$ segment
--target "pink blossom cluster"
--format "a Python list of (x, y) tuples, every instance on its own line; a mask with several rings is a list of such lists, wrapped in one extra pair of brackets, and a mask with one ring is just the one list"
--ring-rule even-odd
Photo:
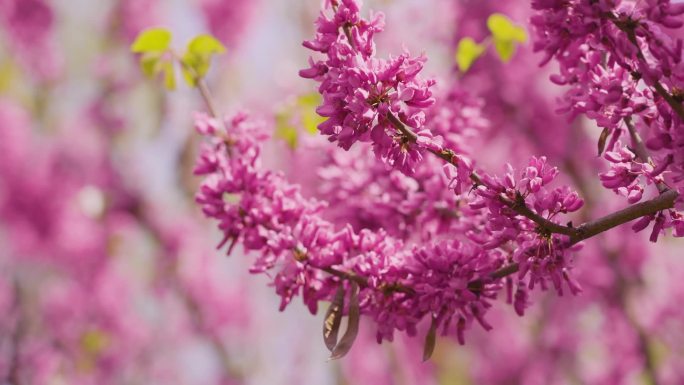
[[(368, 315), (378, 323), (378, 340), (391, 339), (395, 329), (415, 334), (418, 322), (432, 313), (447, 331), (453, 316), (459, 321), (452, 324), (460, 336), (474, 318), (486, 326), (483, 317), (498, 284), (487, 281), (476, 296), (468, 287), (469, 282), (487, 278), (487, 274), (499, 266), (501, 258), (495, 254), (487, 255), (477, 248), (452, 240), (405, 249), (401, 240), (393, 238), (383, 230), (372, 231), (367, 229), (356, 231), (349, 226), (338, 230), (319, 215), (324, 206), (319, 201), (303, 198), (296, 187), (286, 182), (280, 174), (263, 170), (260, 165), (261, 149), (259, 127), (240, 113), (226, 122), (227, 132), (220, 131), (217, 121), (200, 115), (197, 121), (198, 131), (211, 137), (211, 143), (204, 148), (195, 173), (206, 176), (197, 197), (206, 215), (216, 219), (226, 238), (224, 242), (240, 242), (246, 249), (259, 254), (251, 269), (255, 273), (276, 271), (272, 282), (282, 299), (281, 310), (299, 293), (312, 313), (317, 311), (319, 301), (330, 299), (344, 280), (364, 282), (359, 295), (362, 313)], [(455, 289), (444, 291), (444, 284)]]
[[(510, 165), (503, 178), (486, 175), (482, 178), (482, 184), (474, 188), (477, 197), (471, 204), (471, 208), (487, 208), (484, 231), (470, 234), (471, 239), (482, 244), (485, 249), (494, 249), (510, 241), (514, 245), (511, 257), (520, 264), (519, 280), (525, 279), (528, 274), (528, 288), (533, 289), (538, 283), (545, 290), (551, 283), (559, 295), (563, 294), (564, 281), (574, 295), (581, 291), (579, 285), (569, 276), (570, 262), (568, 252), (573, 247), (566, 236), (551, 233), (528, 218), (520, 216), (512, 209), (519, 205), (531, 208), (536, 214), (552, 220), (561, 214), (565, 214), (577, 211), (584, 203), (577, 193), (566, 186), (551, 189), (546, 186), (553, 181), (559, 172), (557, 168), (548, 166), (544, 157), (538, 158), (533, 157), (518, 179)], [(522, 313), (519, 307), (515, 309)]]
[[(682, 383), (682, 316), (681, 253), (676, 242), (655, 242), (666, 229), (684, 236), (684, 218), (674, 207), (677, 191), (682, 191), (681, 41), (682, 6), (668, 1), (534, 0), (530, 3), (489, 0), (434, 0), (442, 13), (455, 12), (453, 24), (425, 27), (437, 36), (454, 32), (455, 42), (468, 36), (488, 48), (469, 70), (439, 84), (421, 77), (426, 56), (376, 57), (375, 39), (385, 26), (382, 13), (362, 19), (360, 0), (325, 0), (314, 39), (303, 44), (315, 53), (301, 76), (315, 80), (324, 101), (317, 111), (328, 119), (318, 127), (323, 135), (298, 138), (300, 147), (283, 155), (271, 140), (269, 125), (240, 112), (227, 118), (197, 114), (194, 127), (205, 138), (194, 172), (203, 179), (193, 199), (222, 235), (218, 246), (232, 255), (244, 252), (248, 258), (216, 258), (206, 230), (187, 204), (169, 205), (191, 199), (195, 182), (167, 176), (191, 172), (193, 139), (172, 132), (176, 96), (153, 95), (160, 130), (143, 139), (133, 110), (128, 111), (132, 73), (112, 71), (121, 34), (129, 39), (156, 20), (157, 1), (116, 1), (98, 75), (87, 94), (73, 100), (75, 119), (62, 120), (62, 103), (31, 89), (49, 108), (33, 119), (18, 102), (0, 101), (0, 326), (0, 380), (11, 384), (64, 382), (83, 384), (143, 382), (235, 384), (252, 381), (253, 352), (233, 360), (233, 352), (288, 332), (262, 315), (273, 309), (259, 302), (260, 293), (233, 276), (246, 259), (251, 272), (269, 281), (284, 311), (299, 296), (312, 314), (327, 304), (323, 338), (330, 349), (329, 331), (346, 315), (344, 343), (358, 333), (354, 349), (341, 364), (346, 383), (434, 383), (456, 375), (471, 383), (588, 384)], [(567, 87), (559, 112), (590, 118), (565, 121), (552, 104), (560, 87), (548, 87), (548, 72), (533, 65), (541, 59), (522, 43), (507, 63), (496, 54), (486, 18), (500, 12), (523, 27), (529, 16), (536, 35), (535, 49), (561, 65), (551, 81)], [(35, 56), (54, 35), (54, 22), (29, 15), (22, 7), (42, 15), (50, 2), (0, 0), (3, 32), (39, 36), (35, 44), (20, 43)], [(212, 32), (235, 48), (254, 1), (198, 0)], [(461, 345), (456, 353), (442, 341), (432, 363), (418, 364), (421, 350), (429, 357), (437, 334), (454, 336)], [(401, 40), (421, 27), (412, 13), (409, 28), (395, 29), (391, 38)], [(270, 169), (274, 156), (297, 158), (300, 164), (279, 164), (284, 171)], [(160, 171), (142, 161), (150, 155), (171, 170)], [(199, 87), (212, 112), (217, 110), (205, 83)], [(185, 360), (202, 379), (186, 382)], [(288, 342), (286, 354), (301, 362), (301, 352)], [(253, 320), (268, 326), (255, 335), (248, 333)], [(59, 97), (71, 94), (69, 84), (61, 82)], [(625, 197), (629, 206), (611, 199), (613, 192)], [(373, 341), (395, 341), (391, 347), (376, 347)], [(632, 234), (651, 226), (650, 237)], [(270, 115), (262, 99), (260, 117)], [(504, 164), (502, 174), (486, 172)], [(22, 16), (6, 23), (8, 13)], [(358, 327), (359, 312), (367, 322)], [(601, 161), (610, 167), (597, 172)]]
[[(443, 334), (454, 330), (460, 342), (464, 342), (464, 332), (474, 320), (486, 329), (490, 328), (484, 317), (503, 282), (495, 272), (506, 264), (515, 261), (519, 263), (520, 270), (514, 304), (521, 315), (527, 303), (527, 290), (539, 285), (543, 290), (551, 285), (562, 295), (564, 281), (572, 293), (580, 292), (579, 285), (568, 275), (571, 267), (568, 253), (573, 250), (567, 238), (548, 235), (531, 220), (511, 210), (509, 199), (550, 221), (581, 207), (583, 201), (567, 188), (546, 189), (558, 171), (546, 165), (545, 158), (533, 159), (518, 180), (510, 171), (504, 178), (485, 176), (475, 189), (475, 199), (468, 203), (468, 224), (458, 224), (461, 214), (457, 211), (447, 218), (457, 226), (468, 226), (467, 236), (459, 240), (445, 227), (436, 227), (432, 235), (419, 227), (415, 228), (419, 238), (404, 235), (406, 228), (384, 227), (356, 221), (360, 229), (355, 230), (348, 224), (337, 231), (335, 225), (322, 217), (325, 205), (319, 201), (303, 197), (298, 187), (287, 182), (282, 174), (264, 170), (261, 164), (262, 143), (266, 138), (263, 127), (242, 113), (224, 121), (225, 131), (218, 120), (199, 114), (195, 123), (199, 132), (211, 139), (204, 147), (194, 172), (205, 177), (196, 198), (205, 215), (216, 220), (225, 237), (219, 246), (229, 243), (228, 252), (239, 242), (248, 253), (257, 255), (250, 272), (270, 274), (276, 291), (281, 297), (281, 311), (289, 304), (294, 296), (301, 295), (312, 314), (318, 310), (318, 301), (331, 300), (338, 286), (359, 283), (361, 312), (376, 321), (378, 340), (392, 339), (394, 329), (415, 334), (420, 321), (431, 316), (435, 325), (443, 327)], [(387, 194), (395, 192), (399, 203), (406, 186), (417, 183), (429, 185), (430, 181), (389, 173), (386, 177)], [(382, 206), (360, 215), (380, 219)], [(449, 181), (443, 179), (434, 186), (447, 193)], [(447, 211), (456, 196), (452, 193), (452, 199), (444, 202)], [(425, 215), (436, 215), (434, 209), (427, 209)], [(411, 246), (412, 239), (423, 241)], [(510, 281), (508, 291), (513, 296)]]
[[(561, 110), (585, 115), (603, 129), (599, 143), (599, 153), (607, 149), (605, 157), (609, 162), (610, 170), (601, 174), (602, 184), (627, 198), (630, 203), (641, 201), (644, 191), (644, 182), (656, 185), (661, 193), (668, 187), (682, 192), (681, 161), (684, 153), (679, 146), (684, 113), (681, 95), (682, 84), (682, 40), (667, 31), (682, 26), (681, 16), (684, 12), (684, 5), (667, 1), (566, 1), (532, 1), (536, 14), (531, 18), (536, 34), (535, 49), (545, 53), (543, 64), (555, 58), (560, 66), (560, 73), (550, 76), (555, 84), (571, 86), (564, 98), (564, 106)], [(663, 228), (675, 227), (674, 235), (681, 236), (679, 215), (671, 210), (659, 220), (654, 228), (654, 240)], [(620, 138), (627, 135), (631, 143), (630, 147), (623, 146)], [(647, 149), (655, 151), (653, 157), (648, 154)]]
[[(443, 161), (435, 156), (426, 157), (415, 166), (415, 172), (410, 175), (389, 167), (386, 163), (373, 157), (371, 145), (361, 144), (347, 151), (336, 148), (325, 148), (327, 156), (318, 168), (318, 174), (322, 181), (316, 193), (329, 204), (326, 213), (338, 225), (351, 224), (355, 229), (366, 228), (374, 230), (383, 229), (393, 236), (406, 240), (430, 240), (441, 235), (462, 230), (464, 225), (459, 219), (462, 210), (469, 210), (463, 204), (459, 209), (459, 203), (462, 199), (450, 190), (451, 181), (442, 172), (434, 172), (443, 168)], [(427, 111), (427, 123), (432, 131), (444, 138), (445, 145), (459, 152), (462, 170), (469, 161), (464, 154), (471, 145), (472, 139), (488, 127), (489, 122), (480, 114), (481, 102), (464, 92), (454, 88), (441, 98), (435, 106)], [(463, 172), (467, 180), (471, 169)]]
[[(431, 88), (436, 81), (421, 79), (419, 75), (427, 58), (423, 56), (415, 58), (406, 53), (385, 60), (375, 57), (374, 35), (382, 31), (384, 27), (384, 15), (380, 13), (374, 14), (369, 21), (360, 16), (361, 2), (356, 0), (344, 0), (340, 2), (334, 1), (329, 4), (333, 11), (332, 17), (322, 12), (316, 23), (317, 31), (315, 39), (303, 42), (306, 48), (325, 55), (324, 59), (310, 59), (310, 68), (300, 71), (300, 76), (313, 79), (320, 83), (319, 90), (325, 101), (316, 111), (327, 119), (318, 129), (333, 142), (348, 150), (357, 141), (372, 142), (376, 155), (391, 165), (407, 173), (413, 172), (415, 165), (423, 158), (421, 148), (437, 149), (441, 148), (442, 138), (433, 136), (429, 130), (424, 129), (426, 117), (425, 109), (434, 103)], [(407, 125), (417, 132), (419, 146), (411, 142), (397, 127), (397, 122)]]

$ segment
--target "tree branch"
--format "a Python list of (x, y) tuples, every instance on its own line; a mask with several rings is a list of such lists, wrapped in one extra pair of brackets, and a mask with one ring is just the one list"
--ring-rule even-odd
[(513, 201), (502, 196), (499, 199), (518, 214), (523, 216), (531, 220), (537, 224), (539, 228), (548, 232), (562, 234), (572, 236), (577, 236), (577, 229), (571, 227), (558, 224), (545, 218), (533, 211), (522, 201)]
[(570, 245), (575, 244), (589, 238), (620, 225), (641, 217), (654, 214), (664, 210), (673, 208), (675, 201), (679, 195), (675, 190), (669, 190), (650, 200), (638, 203), (590, 222), (583, 224), (577, 228), (578, 234), (570, 239)]

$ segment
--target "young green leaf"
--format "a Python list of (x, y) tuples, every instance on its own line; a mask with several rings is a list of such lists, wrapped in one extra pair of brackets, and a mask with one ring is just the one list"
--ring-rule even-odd
[(158, 52), (162, 52), (168, 49), (170, 44), (172, 35), (167, 29), (161, 28), (150, 28), (152, 29), (147, 29), (141, 32), (131, 46), (131, 51), (135, 53)]
[(512, 41), (502, 40), (495, 40), (494, 43), (495, 50), (503, 62), (508, 62), (512, 57), (515, 51), (516, 46)]
[(467, 72), (477, 58), (480, 57), (485, 50), (485, 46), (477, 43), (470, 37), (465, 37), (459, 41), (457, 48), (456, 57), (456, 61), (460, 71), (464, 73)]
[(161, 62), (161, 71), (163, 72), (164, 76), (165, 87), (170, 91), (175, 90), (176, 85), (175, 76), (175, 72), (173, 62), (169, 61)]
[(284, 140), (291, 149), (296, 149), (298, 142), (298, 132), (297, 128), (290, 123), (292, 117), (290, 112), (282, 112), (277, 114), (276, 115), (276, 126), (275, 135), (276, 137)]
[(495, 39), (508, 40), (524, 43), (527, 39), (526, 31), (521, 27), (515, 24), (505, 15), (499, 13), (495, 13), (490, 15), (487, 21), (487, 26)]
[(181, 70), (183, 77), (186, 82), (190, 87), (194, 87), (196, 86), (198, 77), (196, 75), (196, 71), (192, 68), (187, 66), (184, 58), (181, 66)]
[(504, 14), (496, 13), (490, 16), (487, 21), (487, 25), (492, 35), (495, 49), (502, 61), (506, 62), (511, 59), (515, 51), (517, 44), (527, 42), (527, 35), (525, 31), (522, 27), (515, 24), (507, 17)]
[(161, 54), (154, 52), (147, 52), (140, 56), (140, 63), (141, 69), (144, 75), (150, 78), (154, 77), (159, 71), (159, 65), (161, 57)]
[(205, 34), (196, 36), (189, 44), (188, 47), (188, 51), (198, 55), (205, 55), (220, 54), (225, 52), (226, 50), (225, 46), (218, 40), (212, 36)]
[(311, 134), (315, 134), (318, 133), (318, 126), (326, 120), (326, 118), (322, 117), (316, 113), (316, 107), (320, 105), (322, 101), (319, 93), (311, 93), (309, 94), (303, 95), (298, 98), (298, 102), (301, 112), (301, 121), (305, 131)]
[(189, 43), (186, 51), (182, 58), (183, 70), (184, 76), (189, 85), (194, 86), (197, 80), (205, 76), (210, 66), (210, 62), (213, 55), (224, 53), (226, 50), (222, 43), (212, 36), (204, 34), (196, 37)]

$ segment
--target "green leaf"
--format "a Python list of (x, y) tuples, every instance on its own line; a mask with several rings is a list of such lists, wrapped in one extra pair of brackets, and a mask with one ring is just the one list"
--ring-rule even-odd
[(460, 40), (457, 47), (456, 57), (456, 61), (460, 71), (464, 73), (467, 72), (477, 58), (480, 57), (485, 50), (485, 46), (477, 43), (470, 37), (467, 37)]
[(151, 52), (147, 52), (142, 55), (140, 59), (140, 63), (141, 69), (144, 75), (150, 78), (154, 77), (156, 73), (158, 73), (159, 69), (159, 65), (161, 57), (160, 53)]
[(311, 110), (303, 111), (302, 116), (302, 123), (306, 132), (310, 134), (317, 134), (319, 125), (327, 120), (327, 118), (322, 117), (316, 113), (315, 110)]
[(321, 103), (322, 99), (319, 93), (313, 92), (311, 93), (305, 94), (298, 97), (298, 104), (302, 106), (308, 107), (315, 108)]
[(131, 46), (131, 51), (135, 53), (158, 52), (162, 52), (168, 49), (170, 44), (172, 35), (167, 29), (161, 28), (150, 28), (152, 29), (147, 29), (141, 32)]
[(225, 46), (218, 40), (210, 35), (205, 34), (196, 36), (189, 44), (188, 47), (188, 51), (198, 55), (205, 55), (220, 54), (225, 52), (226, 50)]
[(161, 63), (160, 71), (164, 73), (164, 80), (165, 86), (169, 91), (175, 90), (176, 86), (175, 73), (173, 62), (169, 61), (165, 61)]
[(205, 76), (209, 69), (212, 55), (224, 53), (226, 50), (222, 43), (212, 36), (204, 34), (196, 37), (189, 43), (186, 51), (182, 58), (183, 72), (186, 82), (191, 86), (195, 86), (197, 80)]
[(190, 67), (188, 67), (184, 60), (181, 66), (181, 70), (183, 77), (187, 84), (191, 87), (195, 87), (197, 82), (196, 83), (196, 79), (195, 70)]
[(523, 43), (528, 39), (525, 30), (521, 27), (515, 24), (506, 16), (499, 13), (494, 14), (490, 15), (487, 21), (487, 26), (495, 39), (504, 40), (508, 40)]
[(512, 57), (518, 44), (523, 43), (527, 41), (527, 35), (525, 30), (520, 26), (515, 24), (506, 16), (499, 13), (495, 13), (490, 16), (487, 21), (487, 25), (492, 35), (495, 49), (501, 60), (505, 62), (509, 61)]
[(503, 62), (508, 62), (512, 57), (515, 51), (516, 45), (511, 41), (507, 41), (495, 40), (494, 42), (495, 50)]
[(276, 137), (284, 140), (288, 146), (292, 149), (296, 149), (298, 142), (298, 133), (297, 128), (290, 124), (291, 114), (289, 113), (280, 113), (276, 115), (276, 126), (275, 135)]
[(316, 113), (316, 107), (320, 105), (322, 101), (320, 94), (316, 93), (304, 94), (298, 98), (297, 103), (299, 105), (301, 113), (301, 121), (305, 131), (311, 134), (315, 134), (318, 133), (318, 125), (324, 122), (327, 118), (322, 117)]
[(0, 62), (0, 94), (8, 90), (12, 86), (13, 82), (19, 78), (18, 67), (13, 63), (9, 57), (8, 57), (1, 61)]
[(111, 342), (109, 336), (105, 333), (101, 331), (97, 330), (89, 330), (84, 333), (81, 337), (81, 346), (86, 353), (92, 354), (96, 355), (105, 350), (110, 343)]

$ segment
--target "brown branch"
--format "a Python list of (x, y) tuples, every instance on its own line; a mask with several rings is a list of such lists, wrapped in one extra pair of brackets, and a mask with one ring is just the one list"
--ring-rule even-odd
[(546, 232), (562, 234), (572, 236), (577, 236), (577, 229), (568, 226), (560, 225), (543, 217), (530, 209), (525, 205), (524, 200), (513, 201), (502, 196), (499, 199), (518, 214), (523, 216), (535, 222), (541, 230), (545, 230)]
[(621, 210), (617, 211), (595, 220), (581, 225), (577, 228), (578, 234), (570, 239), (570, 245), (577, 243), (613, 228), (644, 216), (655, 214), (663, 210), (674, 208), (674, 203), (679, 195), (675, 190), (669, 190), (650, 200), (634, 204)]
[[(354, 273), (339, 270), (333, 267), (320, 267), (310, 266), (320, 269), (320, 270), (344, 280), (355, 282), (361, 287), (365, 288), (370, 286), (367, 279)], [(415, 290), (411, 288), (398, 283), (387, 283), (382, 285), (377, 288), (387, 294), (395, 292), (403, 293), (411, 295), (415, 294)]]
[(213, 98), (209, 89), (205, 81), (201, 78), (196, 79), (196, 83), (198, 90), (199, 90), (204, 102), (208, 109), (211, 115), (216, 119), (220, 121), (220, 124), (222, 124), (222, 120), (214, 103)]
[[(352, 281), (358, 283), (360, 287), (368, 287), (368, 280), (364, 277), (348, 272), (339, 270), (333, 267), (319, 267), (319, 269), (329, 274), (337, 277), (344, 280)], [(309, 265), (312, 267), (317, 267), (315, 266)]]

